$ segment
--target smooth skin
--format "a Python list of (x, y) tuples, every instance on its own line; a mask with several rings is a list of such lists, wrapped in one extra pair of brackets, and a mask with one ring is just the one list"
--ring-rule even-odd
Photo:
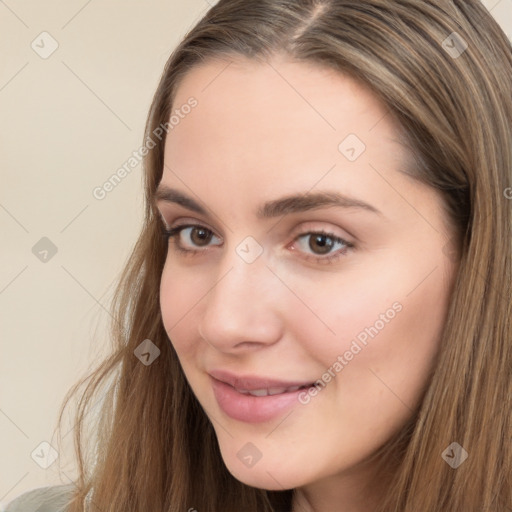
[[(295, 489), (294, 512), (365, 512), (373, 510), (387, 481), (366, 460), (410, 419), (434, 368), (456, 270), (453, 258), (447, 257), (446, 245), (453, 236), (439, 193), (400, 171), (412, 165), (409, 153), (397, 140), (397, 130), (385, 108), (368, 89), (339, 72), (278, 56), (263, 64), (241, 58), (210, 61), (190, 71), (179, 86), (173, 108), (179, 108), (193, 95), (199, 104), (167, 134), (162, 184), (191, 198), (205, 209), (204, 215), (172, 201), (156, 201), (167, 228), (193, 224), (200, 228), (186, 228), (171, 239), (161, 282), (160, 298), (164, 324), (192, 390), (214, 426), (224, 462), (234, 477), (251, 486), (272, 490)], [(230, 418), (218, 407), (207, 371), (215, 369), (287, 380), (316, 381), (351, 347), (351, 343), (397, 304), (399, 310), (315, 397), (266, 423), (247, 423)], [(308, 197), (321, 192), (333, 192), (367, 203), (371, 208), (323, 205), (270, 218), (260, 218), (257, 213), (264, 203), (293, 195)], [(248, 468), (236, 455), (249, 442), (263, 455), (256, 464)], [(241, 245), (252, 254), (263, 253), (249, 264), (236, 249), (249, 236), (253, 245)]]

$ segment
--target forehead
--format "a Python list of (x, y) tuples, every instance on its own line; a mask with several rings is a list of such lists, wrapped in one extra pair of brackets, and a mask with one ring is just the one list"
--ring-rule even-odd
[[(355, 130), (367, 131), (387, 114), (386, 109), (365, 85), (342, 73), (314, 63), (293, 61), (277, 55), (271, 61), (263, 62), (237, 57), (232, 59), (214, 60), (195, 67), (185, 75), (178, 87), (173, 107), (178, 108), (186, 102), (191, 95), (197, 98), (200, 107), (197, 111), (201, 117), (201, 122), (210, 121), (207, 125), (217, 124), (216, 129), (233, 129), (240, 125), (241, 120), (245, 117), (248, 125), (257, 128), (265, 127), (265, 133), (277, 132), (285, 123), (291, 136), (295, 135), (291, 120), (301, 133), (306, 125), (311, 133), (333, 134), (350, 126)], [(389, 118), (382, 128), (388, 128)]]
[[(372, 170), (364, 169), (371, 160), (394, 170), (402, 163), (403, 149), (396, 139), (397, 131), (385, 107), (368, 88), (344, 74), (313, 63), (297, 62), (277, 56), (268, 63), (239, 58), (207, 61), (187, 73), (177, 89), (172, 111), (181, 115), (166, 137), (165, 162), (180, 177), (192, 180), (193, 186), (210, 187), (213, 193), (221, 177), (224, 182), (237, 183), (250, 194), (259, 191), (273, 195), (269, 189), (277, 180), (283, 193), (310, 188), (324, 176), (329, 175), (324, 182), (344, 176), (345, 187), (350, 188), (352, 180), (357, 179), (361, 183), (376, 177)], [(198, 102), (194, 109), (181, 109), (192, 97)], [(163, 181), (169, 180), (164, 171)], [(335, 167), (336, 173), (328, 173)]]

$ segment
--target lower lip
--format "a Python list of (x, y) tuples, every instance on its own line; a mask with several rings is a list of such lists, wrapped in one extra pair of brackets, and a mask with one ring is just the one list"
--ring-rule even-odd
[(211, 377), (214, 395), (220, 407), (225, 414), (232, 418), (243, 422), (254, 423), (269, 421), (285, 411), (293, 405), (298, 403), (298, 397), (300, 393), (308, 392), (306, 387), (293, 392), (289, 392), (275, 395), (270, 395), (259, 397), (251, 395), (239, 393), (232, 386)]

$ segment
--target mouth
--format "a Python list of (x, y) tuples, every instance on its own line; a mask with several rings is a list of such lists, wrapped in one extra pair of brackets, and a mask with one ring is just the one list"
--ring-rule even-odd
[(245, 389), (240, 389), (232, 386), (237, 392), (245, 395), (249, 395), (257, 397), (261, 397), (278, 395), (282, 394), (295, 392), (303, 389), (307, 389), (313, 386), (313, 383), (304, 385), (300, 386), (282, 387), (265, 388), (249, 390)]
[(217, 371), (209, 373), (213, 392), (218, 405), (224, 414), (233, 419), (246, 423), (259, 423), (273, 420), (300, 403), (299, 399), (301, 394), (314, 385), (314, 382), (290, 382), (278, 381), (272, 378), (252, 377), (238, 377), (232, 374)]
[(249, 394), (253, 396), (266, 396), (294, 392), (302, 389), (306, 389), (312, 386), (314, 382), (306, 380), (287, 381), (276, 379), (272, 377), (263, 377), (255, 375), (251, 375), (239, 376), (223, 370), (210, 370), (209, 375), (214, 379), (229, 385), (242, 394)]

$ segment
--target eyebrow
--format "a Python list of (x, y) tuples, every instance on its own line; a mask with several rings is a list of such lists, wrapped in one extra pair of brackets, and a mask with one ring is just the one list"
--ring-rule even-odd
[[(257, 211), (257, 218), (273, 218), (288, 214), (329, 207), (353, 208), (365, 210), (379, 215), (383, 215), (377, 208), (361, 200), (343, 195), (339, 193), (330, 191), (325, 192), (296, 194), (269, 201), (263, 204)], [(199, 214), (208, 215), (207, 211), (196, 201), (190, 197), (179, 191), (160, 183), (154, 195), (155, 202), (163, 202), (174, 203)]]

